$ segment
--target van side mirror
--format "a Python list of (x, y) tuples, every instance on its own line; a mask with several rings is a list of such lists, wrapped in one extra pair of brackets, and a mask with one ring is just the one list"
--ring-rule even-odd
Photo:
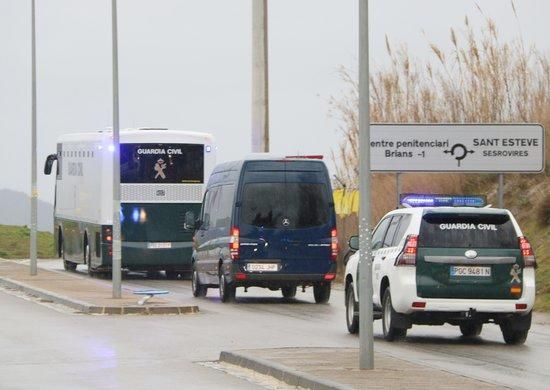
[(51, 154), (47, 156), (44, 167), (44, 174), (49, 175), (51, 174), (52, 168), (54, 162), (57, 161), (57, 154)]
[(359, 237), (357, 236), (351, 236), (348, 242), (348, 247), (349, 245), (350, 250), (355, 251), (359, 250)]
[(184, 230), (194, 230), (196, 225), (195, 217), (194, 212), (190, 211), (188, 211), (185, 214)]

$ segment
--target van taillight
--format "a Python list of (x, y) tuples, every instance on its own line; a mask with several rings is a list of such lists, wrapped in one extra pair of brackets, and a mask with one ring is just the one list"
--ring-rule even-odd
[(338, 252), (338, 243), (337, 230), (338, 229), (334, 228), (331, 231), (331, 258), (332, 262), (337, 260)]
[(526, 237), (522, 236), (518, 238), (519, 242), (519, 245), (523, 259), (524, 263), (524, 267), (536, 267), (537, 266), (535, 257), (533, 249), (530, 243)]
[(416, 262), (418, 243), (418, 235), (409, 235), (407, 237), (405, 245), (402, 252), (398, 257), (395, 264), (397, 266), (415, 266)]
[(239, 252), (240, 248), (239, 237), (240, 232), (238, 228), (234, 227), (230, 229), (230, 241), (229, 246), (230, 252), (230, 256), (232, 260), (238, 260), (239, 258)]

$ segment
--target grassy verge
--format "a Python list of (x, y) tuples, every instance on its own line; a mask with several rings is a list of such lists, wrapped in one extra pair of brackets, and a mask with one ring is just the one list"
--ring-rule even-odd
[[(12, 226), (0, 225), (0, 258), (14, 259), (25, 258), (29, 258), (30, 248), (30, 229), (25, 226)], [(51, 258), (55, 256), (53, 235), (48, 232), (39, 232), (37, 240), (39, 258)]]

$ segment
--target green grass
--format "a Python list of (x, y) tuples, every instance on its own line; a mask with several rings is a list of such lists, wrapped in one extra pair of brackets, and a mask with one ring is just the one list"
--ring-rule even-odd
[(541, 227), (537, 222), (534, 221), (522, 224), (522, 229), (525, 235), (527, 236), (534, 248), (538, 266), (536, 273), (536, 279), (537, 293), (536, 297), (535, 310), (539, 311), (550, 312), (550, 226)]
[[(30, 229), (25, 226), (12, 226), (0, 225), (0, 258), (13, 259), (29, 258), (30, 248)], [(39, 232), (37, 241), (39, 258), (51, 258), (55, 256), (54, 243), (53, 235), (48, 232)]]

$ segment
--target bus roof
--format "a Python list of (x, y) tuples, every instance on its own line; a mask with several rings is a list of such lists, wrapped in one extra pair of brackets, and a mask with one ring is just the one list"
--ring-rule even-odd
[[(185, 143), (210, 143), (214, 142), (214, 137), (208, 133), (191, 131), (145, 128), (138, 129), (129, 128), (131, 129), (121, 129), (120, 136), (122, 143), (145, 142), (169, 142), (174, 143), (178, 142)], [(89, 132), (76, 132), (62, 135), (58, 140), (59, 143), (68, 142), (97, 142), (106, 141), (112, 137), (112, 129)]]

